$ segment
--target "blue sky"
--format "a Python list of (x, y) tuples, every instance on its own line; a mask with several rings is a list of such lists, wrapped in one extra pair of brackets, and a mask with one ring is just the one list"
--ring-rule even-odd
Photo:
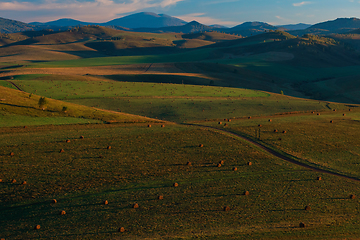
[(148, 12), (163, 13), (178, 17), (186, 21), (196, 20), (204, 24), (220, 24), (228, 26), (234, 26), (247, 21), (261, 21), (276, 25), (296, 23), (307, 23), (312, 24), (342, 17), (360, 17), (360, 0), (311, 0), (307, 1), (297, 0), (0, 0), (0, 17), (8, 18), (26, 22), (38, 21), (42, 22), (60, 19), (61, 18), (71, 18), (83, 21), (94, 22), (106, 22), (113, 19), (134, 13), (146, 11)]

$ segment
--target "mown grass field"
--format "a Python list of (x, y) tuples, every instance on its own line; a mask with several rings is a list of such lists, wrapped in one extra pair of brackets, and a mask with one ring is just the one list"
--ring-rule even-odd
[[(296, 114), (277, 116), (262, 117), (236, 121), (227, 124), (226, 130), (233, 132), (247, 135), (274, 149), (278, 149), (301, 159), (306, 163), (324, 169), (350, 176), (360, 178), (359, 171), (359, 142), (357, 137), (359, 133), (359, 118), (360, 118), (358, 106), (355, 106), (344, 109), (337, 109), (337, 111), (331, 111), (318, 113)], [(208, 124), (215, 127), (224, 128), (224, 126), (214, 122)]]
[[(271, 157), (245, 143), (227, 136), (194, 127), (167, 125), (163, 129), (158, 124), (149, 128), (145, 125), (80, 125), (76, 126), (52, 126), (21, 128), (1, 128), (0, 160), (4, 170), (1, 174), (1, 237), (8, 239), (25, 239), (41, 238), (64, 239), (132, 239), (136, 238), (221, 239), (247, 238), (256, 239), (287, 239), (291, 238), (320, 239), (337, 236), (341, 238), (354, 238), (359, 235), (358, 199), (349, 199), (349, 195), (359, 192), (359, 186), (357, 182), (314, 172)], [(304, 222), (307, 228), (299, 228), (299, 222)], [(125, 228), (124, 234), (116, 231), (121, 227)], [(138, 209), (131, 208), (134, 203), (140, 204)], [(224, 206), (230, 206), (230, 211), (223, 211)], [(217, 163), (222, 160), (224, 164), (217, 168)], [(38, 230), (33, 230), (36, 224), (42, 227)], [(312, 210), (303, 210), (308, 204)], [(244, 196), (244, 191), (249, 191), (250, 195)], [(175, 188), (172, 184), (176, 182), (180, 185)], [(322, 175), (323, 181), (315, 180)], [(159, 195), (163, 196), (164, 200), (158, 200)], [(16, 179), (17, 183), (11, 183), (11, 179)], [(60, 211), (65, 211), (66, 215), (60, 215)], [(56, 198), (56, 205), (50, 202)], [(108, 199), (108, 206), (102, 203)], [(14, 156), (9, 156), (9, 152), (14, 152)], [(236, 166), (239, 171), (231, 171)], [(81, 134), (85, 139), (78, 139)], [(199, 148), (200, 142), (205, 147)], [(254, 165), (248, 166), (250, 160)]]

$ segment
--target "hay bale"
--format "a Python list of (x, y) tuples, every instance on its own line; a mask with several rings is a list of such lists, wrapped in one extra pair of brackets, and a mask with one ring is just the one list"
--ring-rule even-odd
[(25, 130), (27, 127), (28, 126), (24, 126)]
[(159, 195), (158, 198), (158, 200), (163, 200), (164, 197), (161, 195)]
[(224, 126), (228, 126), (227, 122), (226, 124), (225, 122)]
[(162, 128), (166, 127), (164, 126), (166, 125), (161, 125)]
[(64, 149), (62, 149), (58, 152), (61, 153), (65, 152)]
[(230, 211), (231, 210), (229, 206), (225, 206), (223, 209), (223, 211)]
[(111, 148), (111, 146), (107, 146), (107, 149), (110, 150)]
[(66, 215), (66, 213), (63, 209), (60, 213), (60, 215)]
[(274, 133), (277, 133), (279, 131), (276, 129), (275, 128)]
[(151, 128), (151, 125), (148, 125), (148, 128)]
[(244, 191), (243, 195), (248, 196), (250, 194), (249, 191)]
[(100, 154), (99, 158), (103, 158), (102, 154), (101, 156)]
[(57, 203), (57, 201), (58, 200), (54, 199), (52, 201), (53, 204)]
[(330, 123), (333, 123), (335, 121), (331, 120)]
[(283, 134), (287, 133), (286, 129), (285, 131), (284, 129)]
[(220, 125), (223, 123), (221, 122), (217, 123)]
[(234, 166), (233, 171), (237, 171), (238, 170), (236, 166), (235, 168)]
[(68, 138), (68, 140), (66, 140), (66, 143), (70, 143), (71, 142)]
[(8, 155), (12, 156), (16, 155), (12, 152)]
[(350, 199), (355, 199), (357, 197), (354, 195), (350, 195)]
[(224, 164), (224, 161), (222, 160), (218, 162), (220, 163), (218, 164)]
[(118, 230), (118, 232), (122, 232), (121, 233), (125, 232), (125, 228), (124, 227), (120, 227)]
[(2, 179), (0, 179), (0, 182), (2, 182)]
[(180, 185), (178, 183), (174, 183), (173, 186), (174, 187), (178, 187)]
[(84, 139), (84, 136), (80, 136), (80, 139)]
[(228, 122), (231, 122), (231, 119), (228, 119)]
[(258, 127), (262, 127), (261, 123), (260, 125), (259, 123)]
[(352, 109), (349, 109), (349, 111), (352, 111)]
[(270, 122), (272, 122), (272, 119), (267, 120)]
[(40, 225), (36, 225), (34, 228), (35, 230), (39, 230), (41, 228)]
[(310, 206), (306, 206), (304, 210), (307, 211), (311, 210), (311, 207)]
[(139, 205), (136, 203), (132, 205), (132, 208), (136, 209), (139, 208)]
[(22, 185), (26, 185), (27, 183), (28, 182), (24, 181), (23, 180)]
[(335, 109), (333, 109), (333, 111), (338, 111)]
[(108, 203), (109, 205), (108, 200), (106, 200), (102, 203), (105, 205), (108, 205)]
[(249, 116), (248, 119), (251, 119), (251, 116)]
[(322, 180), (322, 177), (317, 177), (317, 180), (320, 181)]
[(252, 162), (248, 162), (247, 165), (250, 166), (252, 165)]
[(202, 144), (199, 145), (200, 148), (205, 146)]
[(217, 167), (221, 167), (223, 165), (219, 163), (218, 162)]
[(280, 141), (283, 139), (281, 138), (277, 139)]
[(12, 179), (11, 183), (16, 183), (16, 179)]
[(314, 114), (316, 112), (312, 111), (311, 113)]
[(190, 166), (193, 164), (191, 162), (186, 162), (188, 163), (185, 165)]
[(316, 114), (319, 116), (322, 114), (318, 113)]
[(343, 114), (343, 116), (346, 116), (346, 114)]
[(305, 228), (307, 226), (305, 224), (301, 222), (299, 225), (300, 228)]

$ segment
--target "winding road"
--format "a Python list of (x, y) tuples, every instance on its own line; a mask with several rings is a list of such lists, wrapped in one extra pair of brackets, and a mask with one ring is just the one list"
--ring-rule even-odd
[(344, 174), (334, 172), (315, 167), (299, 161), (295, 160), (298, 157), (292, 156), (295, 158), (291, 158), (284, 155), (251, 139), (241, 135), (234, 133), (233, 132), (209, 126), (193, 124), (186, 124), (184, 125), (195, 126), (200, 127), (205, 129), (210, 130), (232, 136), (243, 140), (250, 144), (263, 150), (269, 154), (273, 156), (299, 166), (304, 167), (311, 170), (322, 173), (330, 174), (334, 176), (341, 177), (346, 179), (355, 181), (360, 182), (360, 179), (355, 177), (348, 176)]

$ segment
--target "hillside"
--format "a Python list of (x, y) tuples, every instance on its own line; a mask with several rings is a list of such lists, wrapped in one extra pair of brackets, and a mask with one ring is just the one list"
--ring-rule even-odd
[(192, 21), (192, 22), (186, 24), (182, 26), (165, 27), (159, 28), (140, 28), (134, 29), (134, 31), (139, 32), (143, 32), (162, 33), (172, 33), (170, 32), (177, 33), (187, 33), (200, 32), (213, 30), (218, 29), (218, 28), (207, 26), (200, 23), (196, 21)]
[(34, 30), (35, 28), (34, 26), (18, 21), (2, 18), (0, 16), (0, 33), (10, 33), (26, 31), (30, 30)]

